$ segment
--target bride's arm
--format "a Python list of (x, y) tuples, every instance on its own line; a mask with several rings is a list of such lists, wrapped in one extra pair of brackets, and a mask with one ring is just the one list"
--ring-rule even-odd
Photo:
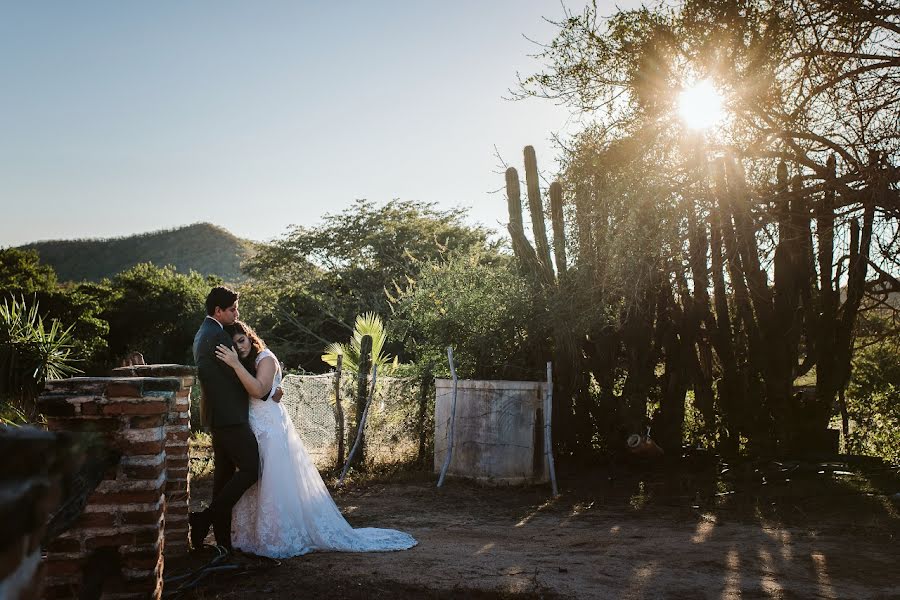
[(216, 347), (216, 356), (234, 370), (245, 389), (252, 398), (265, 399), (271, 391), (276, 371), (275, 361), (271, 356), (267, 356), (261, 360), (257, 366), (257, 373), (255, 377), (247, 371), (234, 350), (221, 344)]

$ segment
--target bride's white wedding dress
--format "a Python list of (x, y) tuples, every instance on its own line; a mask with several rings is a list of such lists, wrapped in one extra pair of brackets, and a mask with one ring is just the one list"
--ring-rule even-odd
[[(258, 441), (261, 469), (259, 481), (244, 494), (233, 509), (232, 538), (233, 546), (249, 553), (275, 558), (282, 558), (301, 555), (314, 551), (368, 552), (401, 550), (413, 547), (417, 542), (411, 535), (396, 530), (373, 528), (352, 529), (339, 511), (316, 468), (311, 461), (282, 403), (250, 399), (249, 424)], [(264, 357), (276, 358), (270, 350), (264, 350), (256, 357), (257, 366)], [(273, 385), (273, 390), (281, 383), (282, 375), (278, 366)]]

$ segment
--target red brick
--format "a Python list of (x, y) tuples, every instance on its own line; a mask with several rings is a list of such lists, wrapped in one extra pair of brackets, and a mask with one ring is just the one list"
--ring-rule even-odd
[(136, 537), (134, 533), (120, 533), (116, 534), (86, 538), (85, 542), (86, 548), (90, 550), (102, 547), (113, 547), (128, 546), (134, 544)]
[(172, 515), (186, 515), (189, 511), (189, 507), (185, 506), (171, 506), (166, 509), (167, 514)]
[(176, 398), (189, 398), (191, 390), (189, 386), (187, 389), (183, 388), (176, 392)]
[(157, 415), (131, 417), (129, 420), (129, 427), (135, 429), (139, 429), (159, 427), (165, 424), (166, 420), (166, 415), (162, 414)]
[(171, 456), (167, 456), (166, 464), (168, 469), (177, 468), (188, 468), (188, 458), (172, 458)]
[(190, 437), (190, 431), (172, 431), (167, 433), (166, 437), (167, 441), (187, 441)]
[(127, 478), (135, 480), (156, 480), (164, 470), (165, 466), (162, 462), (161, 464), (148, 466), (146, 465), (123, 465), (122, 470), (123, 473)]
[(73, 575), (77, 575), (81, 573), (83, 563), (83, 559), (58, 558), (49, 557), (45, 562), (46, 568), (46, 576), (51, 577)]
[(134, 381), (126, 381), (118, 380), (107, 383), (106, 390), (106, 396), (110, 398), (127, 397), (133, 397), (138, 398), (143, 395), (143, 390), (142, 381), (138, 380)]
[(102, 406), (102, 413), (105, 415), (147, 415), (164, 414), (168, 412), (168, 404), (165, 400), (151, 400), (125, 401), (111, 402)]
[(119, 574), (105, 578), (103, 587), (104, 597), (108, 594), (113, 595), (118, 599), (133, 598), (136, 600), (147, 600), (147, 598), (159, 598), (159, 595), (149, 595), (147, 594), (157, 586), (156, 578), (150, 577), (144, 577), (137, 579), (129, 578)]
[(155, 490), (129, 491), (103, 493), (95, 492), (88, 498), (88, 502), (92, 504), (99, 504), (103, 505), (114, 504), (149, 503), (153, 503), (158, 502), (162, 494), (162, 489)]
[(126, 456), (151, 455), (157, 455), (164, 451), (164, 441), (132, 442), (124, 440), (116, 440), (114, 446)]
[(135, 533), (135, 543), (140, 544), (152, 544), (162, 539), (162, 530), (157, 527), (156, 527)]
[(107, 528), (116, 526), (116, 512), (103, 512), (96, 512), (84, 513), (79, 517), (74, 526), (78, 528), (102, 527)]
[(48, 553), (72, 553), (81, 552), (82, 548), (81, 541), (79, 540), (67, 538), (57, 538), (47, 546)]
[(145, 570), (153, 570), (160, 566), (160, 563), (162, 559), (158, 554), (145, 556), (141, 555), (125, 555), (122, 559), (122, 564), (123, 568)]
[(37, 404), (40, 412), (47, 416), (62, 417), (74, 417), (76, 412), (74, 404), (68, 402), (68, 396), (49, 395), (39, 397)]
[(173, 480), (182, 479), (187, 479), (188, 473), (188, 469), (184, 468), (177, 468), (173, 469), (169, 468), (167, 471), (167, 477)]
[(155, 510), (156, 511), (134, 512), (126, 512), (121, 514), (123, 525), (146, 525), (159, 523), (161, 516), (161, 511)]
[(168, 478), (166, 485), (166, 489), (167, 497), (172, 499), (179, 498), (183, 496), (187, 496), (188, 483), (186, 478), (178, 479), (174, 479)]
[(90, 432), (112, 432), (120, 430), (124, 426), (119, 418), (85, 418), (81, 417), (69, 418), (48, 417), (48, 428), (55, 431)]
[(82, 416), (96, 416), (101, 414), (102, 410), (102, 403), (95, 401), (89, 401), (80, 404), (80, 412)]

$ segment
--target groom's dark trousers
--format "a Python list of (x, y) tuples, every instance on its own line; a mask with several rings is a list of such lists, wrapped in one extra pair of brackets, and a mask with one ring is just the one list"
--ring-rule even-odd
[(213, 499), (202, 519), (211, 519), (218, 545), (231, 548), (231, 511), (244, 492), (259, 479), (259, 458), (257, 442), (248, 422), (249, 400), (247, 392), (232, 369), (214, 355), (217, 343), (233, 347), (231, 338), (217, 321), (208, 316), (195, 336), (193, 352), (203, 393), (204, 406), (201, 411), (206, 425), (211, 428), (215, 463)]

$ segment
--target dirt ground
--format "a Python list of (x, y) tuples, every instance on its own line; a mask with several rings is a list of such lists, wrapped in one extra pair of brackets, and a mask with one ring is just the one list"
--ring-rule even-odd
[[(493, 488), (453, 479), (437, 490), (432, 473), (404, 472), (358, 481), (334, 496), (351, 525), (401, 528), (419, 540), (418, 546), (405, 552), (360, 554), (318, 553), (279, 562), (239, 555), (237, 573), (212, 575), (182, 598), (636, 598), (900, 598), (900, 504), (894, 496), (900, 489), (897, 468), (873, 463), (854, 465), (820, 462), (730, 465), (695, 457), (653, 465), (631, 464), (561, 473), (561, 496), (551, 500), (548, 487)], [(167, 565), (166, 577), (203, 565), (214, 554), (209, 548)], [(209, 477), (194, 479), (191, 499), (198, 508), (209, 499)]]

